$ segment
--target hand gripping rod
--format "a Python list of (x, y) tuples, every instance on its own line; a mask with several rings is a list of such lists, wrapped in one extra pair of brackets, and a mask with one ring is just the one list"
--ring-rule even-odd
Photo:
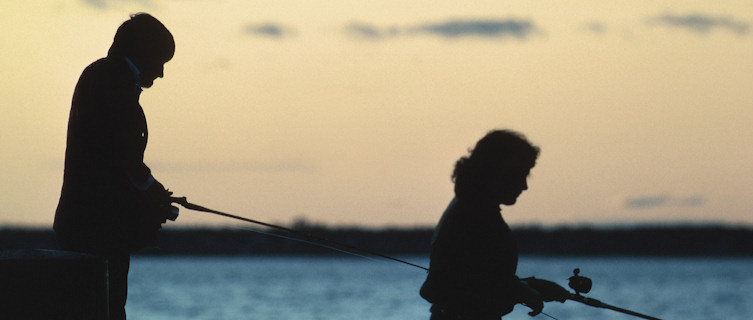
[(326, 246), (327, 245), (331, 245), (378, 257), (384, 258), (428, 271), (428, 268), (376, 252), (332, 240), (297, 230), (259, 221), (214, 210), (199, 205), (193, 204), (188, 202), (186, 197), (171, 197), (171, 201), (180, 205), (187, 209), (197, 211), (209, 213), (234, 219), (259, 225), (283, 231), (313, 240), (315, 244)]

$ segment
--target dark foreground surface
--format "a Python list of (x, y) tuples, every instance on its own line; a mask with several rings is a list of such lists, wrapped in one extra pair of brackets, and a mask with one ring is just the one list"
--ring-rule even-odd
[[(712, 226), (673, 226), (669, 227), (591, 227), (513, 228), (522, 255), (572, 256), (753, 256), (753, 227)], [(259, 229), (213, 228), (201, 228), (181, 229), (172, 228), (160, 231), (160, 249), (148, 249), (139, 253), (145, 255), (286, 255), (309, 254), (313, 255), (338, 253), (334, 249), (314, 245), (308, 242), (292, 240), (301, 237), (282, 232)], [(433, 229), (429, 228), (392, 228), (382, 229), (297, 226), (296, 230), (352, 246), (390, 255), (420, 255), (429, 253)], [(30, 229), (6, 228), (0, 230), (0, 250), (27, 249), (58, 249), (53, 232), (48, 229)]]

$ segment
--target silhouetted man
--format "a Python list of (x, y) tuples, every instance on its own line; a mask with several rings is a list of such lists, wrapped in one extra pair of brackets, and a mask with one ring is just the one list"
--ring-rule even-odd
[(143, 161), (148, 135), (146, 119), (138, 100), (143, 87), (151, 87), (155, 79), (163, 76), (163, 65), (173, 57), (175, 45), (172, 35), (161, 22), (150, 15), (143, 13), (134, 15), (119, 27), (107, 56), (89, 65), (83, 72), (75, 88), (69, 118), (63, 187), (55, 217), (54, 228), (60, 247), (65, 250), (88, 253), (106, 257), (109, 267), (110, 319), (125, 319), (125, 305), (127, 294), (127, 278), (131, 253), (143, 248), (157, 245), (157, 232), (166, 219), (175, 217), (174, 209), (170, 204), (170, 193), (153, 177), (149, 168)]

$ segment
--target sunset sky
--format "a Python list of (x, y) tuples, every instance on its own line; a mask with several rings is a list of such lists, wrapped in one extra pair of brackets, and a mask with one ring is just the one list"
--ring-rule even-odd
[[(192, 202), (221, 211), (273, 223), (288, 223), (297, 217), (328, 224), (379, 226), (429, 226), (435, 224), (453, 194), (450, 176), (454, 162), (490, 129), (509, 128), (522, 132), (543, 151), (525, 192), (514, 207), (502, 208), (505, 219), (513, 225), (608, 224), (616, 223), (713, 222), (753, 225), (753, 1), (554, 1), (335, 0), (327, 1), (281, 0), (111, 0), (32, 0), (0, 3), (0, 226), (51, 226), (61, 186), (67, 123), (72, 91), (83, 68), (106, 54), (116, 29), (131, 13), (148, 12), (162, 21), (175, 36), (177, 53), (165, 67), (165, 77), (143, 92), (140, 100), (149, 121), (150, 139), (145, 161), (163, 185)], [(225, 218), (183, 210), (175, 226), (218, 225), (234, 223)]]

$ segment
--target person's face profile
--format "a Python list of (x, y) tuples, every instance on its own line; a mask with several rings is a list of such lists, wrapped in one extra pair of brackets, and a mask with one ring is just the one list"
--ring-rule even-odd
[(490, 186), (489, 187), (490, 195), (494, 198), (497, 203), (505, 205), (512, 205), (516, 203), (518, 198), (522, 193), (524, 191), (528, 189), (527, 179), (529, 178), (531, 168), (524, 166), (501, 166), (491, 174)]
[(150, 88), (156, 79), (164, 77), (164, 66), (170, 59), (173, 56), (167, 52), (161, 52), (158, 48), (160, 47), (153, 44), (144, 43), (135, 50), (132, 53), (129, 57), (134, 63), (140, 71), (140, 86), (144, 88)]
[(156, 79), (164, 77), (164, 64), (167, 62), (161, 62), (153, 58), (152, 61), (145, 63), (141, 71), (141, 77), (140, 81), (142, 87), (146, 88), (150, 88), (153, 84)]

